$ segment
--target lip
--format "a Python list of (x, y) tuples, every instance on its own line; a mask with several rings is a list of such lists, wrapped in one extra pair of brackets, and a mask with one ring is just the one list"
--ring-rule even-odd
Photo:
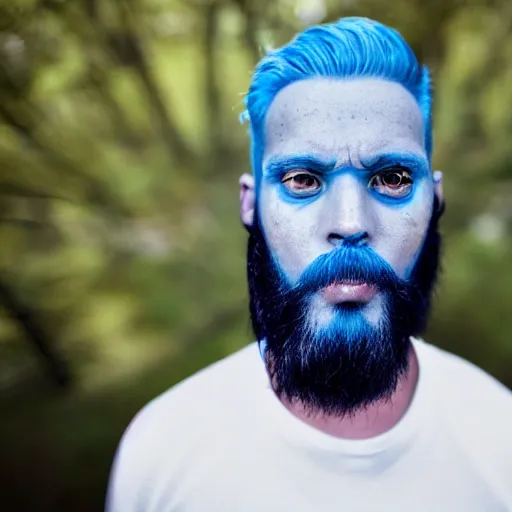
[(375, 286), (364, 282), (357, 282), (339, 281), (329, 285), (322, 290), (323, 297), (331, 304), (356, 303), (360, 303), (364, 304), (369, 302), (374, 298), (378, 291)]

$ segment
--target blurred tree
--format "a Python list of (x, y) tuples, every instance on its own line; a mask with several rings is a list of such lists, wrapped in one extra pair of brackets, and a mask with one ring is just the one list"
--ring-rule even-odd
[(67, 386), (69, 382), (70, 377), (68, 368), (55, 352), (50, 338), (48, 334), (38, 321), (36, 312), (20, 301), (5, 277), (0, 274), (0, 304), (10, 315), (14, 322), (18, 323), (21, 329), (32, 343), (37, 351), (43, 358), (48, 368), (51, 377), (58, 386)]

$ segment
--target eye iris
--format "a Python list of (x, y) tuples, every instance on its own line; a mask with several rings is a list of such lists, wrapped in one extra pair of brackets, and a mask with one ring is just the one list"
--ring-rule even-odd
[(294, 176), (293, 180), (299, 189), (314, 187), (315, 183), (315, 178), (309, 175), (301, 174), (303, 175), (298, 175)]
[(389, 187), (392, 188), (396, 188), (403, 184), (403, 178), (401, 174), (394, 172), (392, 173), (387, 173), (382, 176), (382, 180), (384, 185)]
[(410, 193), (413, 182), (411, 175), (407, 170), (395, 169), (388, 169), (374, 175), (368, 185), (379, 193), (379, 194), (395, 198), (401, 198), (405, 197)]

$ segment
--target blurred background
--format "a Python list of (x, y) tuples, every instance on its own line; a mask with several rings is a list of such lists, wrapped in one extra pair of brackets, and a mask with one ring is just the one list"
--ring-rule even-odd
[(248, 127), (238, 122), (252, 70), (265, 48), (280, 45), (306, 26), (348, 15), (368, 16), (398, 28), (433, 73), (435, 88), (435, 167), (444, 170), (447, 210), (442, 222), (445, 244), (444, 269), (427, 338), (430, 342), (464, 356), (512, 387), (512, 113), (512, 2), (505, 0), (176, 0), (0, 0), (0, 509), (11, 511), (102, 511), (108, 475), (117, 443), (130, 419), (145, 403), (184, 377), (251, 342), (245, 274), (245, 236), (238, 215), (238, 175), (249, 170)]

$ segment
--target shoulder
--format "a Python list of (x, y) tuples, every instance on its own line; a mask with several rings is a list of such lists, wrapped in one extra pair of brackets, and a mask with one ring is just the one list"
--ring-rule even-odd
[(417, 346), (419, 359), (423, 358), (431, 387), (435, 389), (433, 396), (437, 413), (442, 417), (435, 419), (445, 426), (445, 434), (449, 436), (473, 462), (475, 467), (489, 475), (495, 475), (494, 479), (512, 482), (512, 392), (491, 375), (467, 360), (421, 341)]
[(148, 499), (156, 493), (151, 491), (159, 481), (166, 480), (164, 487), (171, 491), (175, 481), (191, 466), (201, 458), (206, 443), (211, 442), (211, 438), (222, 435), (222, 430), (230, 423), (239, 407), (255, 389), (264, 375), (264, 369), (256, 344), (254, 343), (202, 370), (154, 399), (137, 414), (124, 433), (118, 448), (111, 474), (107, 509), (111, 512), (138, 510), (141, 505), (144, 510), (150, 510)]
[(437, 388), (445, 397), (445, 402), (449, 401), (454, 410), (458, 410), (470, 412), (487, 412), (491, 420), (496, 415), (503, 420), (512, 421), (512, 391), (505, 386), (492, 376), (474, 364), (456, 355), (419, 340), (416, 345), (421, 363), (422, 358), (428, 367), (429, 379), (435, 379)]

